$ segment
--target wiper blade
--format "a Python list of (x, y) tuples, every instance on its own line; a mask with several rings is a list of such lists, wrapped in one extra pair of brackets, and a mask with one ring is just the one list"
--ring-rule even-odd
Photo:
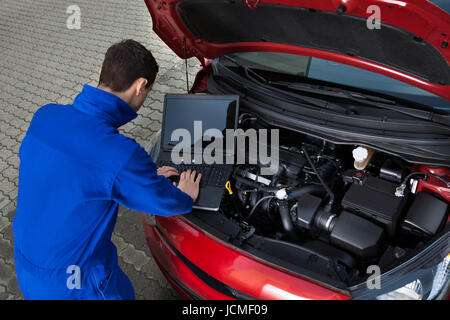
[(296, 91), (318, 94), (324, 96), (340, 98), (355, 102), (359, 104), (392, 111), (418, 119), (427, 121), (446, 126), (450, 126), (450, 116), (443, 115), (430, 111), (420, 110), (398, 105), (396, 101), (374, 95), (364, 94), (359, 92), (330, 87), (318, 86), (310, 84), (298, 83), (269, 81), (247, 66), (243, 65), (234, 59), (228, 56), (222, 56), (243, 70), (247, 78), (261, 87), (277, 92), (284, 97), (294, 99), (299, 102), (304, 103), (324, 109), (331, 110), (341, 113), (347, 114), (354, 111), (352, 108), (328, 101), (324, 99), (294, 94), (284, 89), (274, 87), (279, 86)]
[(330, 102), (326, 100), (312, 97), (298, 96), (300, 95), (290, 93), (290, 92), (276, 88), (269, 84), (272, 83), (260, 75), (249, 67), (244, 65), (243, 65), (234, 59), (228, 56), (223, 56), (226, 60), (230, 61), (244, 71), (244, 73), (248, 79), (262, 87), (278, 92), (284, 96), (293, 98), (299, 102), (305, 103), (319, 108), (333, 110), (341, 113), (345, 113), (349, 110), (347, 107)]
[(352, 101), (358, 102), (363, 104), (396, 112), (410, 116), (419, 119), (447, 126), (450, 126), (450, 116), (442, 115), (429, 111), (414, 109), (398, 105), (391, 105), (383, 103), (377, 102), (372, 101), (359, 98), (352, 98)]
[(345, 99), (362, 104), (388, 110), (403, 114), (423, 120), (429, 121), (447, 126), (450, 126), (450, 116), (443, 115), (430, 111), (420, 110), (398, 105), (396, 101), (387, 99), (373, 95), (364, 94), (357, 92), (340, 89), (332, 88), (323, 89), (323, 88), (301, 83), (268, 82), (271, 85), (285, 86), (284, 87), (292, 90), (317, 94), (333, 97)]
[(290, 89), (299, 90), (307, 92), (321, 94), (341, 98), (359, 98), (376, 102), (391, 104), (398, 104), (393, 100), (386, 99), (378, 96), (359, 93), (360, 92), (351, 91), (338, 88), (318, 86), (310, 85), (311, 84), (296, 83), (272, 82), (269, 83), (275, 85), (280, 85), (285, 86)]
[[(243, 70), (245, 74), (247, 77), (248, 78), (253, 81), (256, 82), (268, 83), (268, 80), (261, 76), (250, 68), (250, 67), (243, 65), (236, 60), (228, 56), (224, 56), (221, 58), (225, 58), (225, 59), (230, 61)], [(255, 77), (259, 79), (259, 81), (254, 78), (250, 75), (250, 73), (254, 75)]]

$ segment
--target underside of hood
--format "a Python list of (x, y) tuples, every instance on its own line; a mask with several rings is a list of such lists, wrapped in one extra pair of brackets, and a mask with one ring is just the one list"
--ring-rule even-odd
[[(181, 58), (197, 57), (201, 62), (206, 58), (213, 58), (236, 52), (251, 51), (271, 51), (311, 56), (347, 64), (383, 74), (416, 86), (450, 100), (450, 49), (448, 43), (450, 32), (450, 15), (443, 10), (425, 0), (288, 0), (282, 1), (258, 0), (254, 2), (235, 0), (145, 0), (152, 17), (154, 30), (167, 45)], [(374, 25), (374, 17), (380, 17), (379, 28)]]

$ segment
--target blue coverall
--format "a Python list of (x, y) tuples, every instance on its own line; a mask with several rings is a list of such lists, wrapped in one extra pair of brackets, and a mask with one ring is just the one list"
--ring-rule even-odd
[(110, 240), (117, 218), (118, 204), (142, 212), (166, 216), (187, 213), (192, 210), (193, 199), (177, 188), (165, 177), (157, 175), (157, 169), (148, 153), (135, 141), (120, 134), (117, 128), (134, 119), (138, 115), (129, 105), (117, 96), (86, 84), (71, 106), (50, 104), (42, 107), (35, 113), (19, 151), (20, 161), (17, 209), (13, 223), (15, 264), (19, 286), (26, 299), (134, 299), (134, 290), (128, 278), (118, 266), (117, 249)]

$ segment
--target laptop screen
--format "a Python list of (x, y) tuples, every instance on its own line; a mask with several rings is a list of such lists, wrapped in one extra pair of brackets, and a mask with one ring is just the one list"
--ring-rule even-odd
[[(167, 94), (165, 98), (161, 141), (163, 149), (168, 150), (172, 149), (175, 145), (182, 147), (193, 147), (195, 143), (199, 143), (203, 148), (216, 139), (216, 135), (206, 137), (207, 129), (213, 129), (217, 134), (219, 130), (225, 139), (225, 129), (236, 129), (237, 124), (239, 100), (239, 96), (221, 95), (205, 95)], [(190, 141), (179, 137), (177, 129), (182, 129), (185, 133), (189, 132), (191, 138)], [(232, 153), (234, 150), (226, 150), (227, 144), (223, 143), (224, 153)], [(174, 136), (175, 140), (171, 140)]]

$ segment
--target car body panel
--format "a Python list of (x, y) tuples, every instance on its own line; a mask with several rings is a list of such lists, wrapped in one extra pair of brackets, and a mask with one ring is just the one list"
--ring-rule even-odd
[(323, 299), (345, 300), (349, 297), (314, 283), (308, 280), (273, 267), (263, 262), (243, 254), (226, 245), (216, 238), (196, 228), (181, 216), (169, 217), (171, 218), (156, 217), (157, 227), (152, 227), (144, 221), (144, 227), (148, 244), (155, 258), (165, 271), (170, 275), (169, 279), (176, 279), (204, 299), (230, 299), (230, 297), (212, 289), (199, 279), (177, 256), (175, 250), (179, 252), (191, 262), (211, 277), (227, 286), (252, 298), (269, 300), (274, 299), (312, 299), (316, 300)]
[[(339, 52), (310, 47), (263, 41), (248, 41), (213, 43), (197, 38), (187, 27), (179, 15), (177, 6), (188, 1), (174, 0), (163, 1), (145, 0), (152, 17), (154, 30), (160, 37), (176, 54), (182, 58), (196, 57), (202, 61), (206, 58), (212, 58), (236, 52), (251, 51), (281, 52), (315, 57), (346, 64), (367, 70), (380, 73), (390, 77), (410, 84), (440, 96), (446, 99), (450, 99), (450, 86), (428, 81), (416, 74), (400, 70), (388, 61), (375, 61)], [(373, 13), (367, 9), (374, 4), (381, 8), (381, 19), (382, 23), (415, 35), (425, 43), (433, 47), (436, 55), (437, 62), (440, 58), (445, 63), (441, 65), (446, 69), (450, 60), (450, 50), (448, 46), (450, 31), (450, 23), (449, 14), (435, 5), (425, 0), (407, 0), (403, 1), (385, 0), (349, 0), (345, 1), (335, 0), (319, 0), (315, 1), (295, 0), (274, 1), (270, 0), (261, 0), (254, 10), (248, 9), (255, 12), (263, 5), (278, 5), (300, 8), (309, 8), (333, 14), (341, 4), (345, 4), (346, 10), (344, 14), (356, 18), (367, 19)], [(397, 58), (402, 57), (405, 53), (399, 52)], [(207, 3), (211, 0), (198, 0)], [(395, 56), (395, 53), (391, 53), (391, 57)], [(243, 2), (243, 6), (247, 5)]]

